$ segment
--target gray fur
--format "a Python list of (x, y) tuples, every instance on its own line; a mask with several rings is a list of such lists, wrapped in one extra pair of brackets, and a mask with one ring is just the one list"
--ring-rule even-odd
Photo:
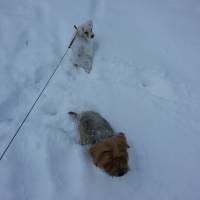
[(103, 118), (99, 113), (92, 111), (86, 111), (79, 114), (72, 112), (68, 113), (71, 115), (76, 118), (77, 123), (80, 134), (80, 143), (83, 144), (93, 144), (105, 138), (106, 138), (110, 137), (114, 135), (114, 131), (106, 119)]

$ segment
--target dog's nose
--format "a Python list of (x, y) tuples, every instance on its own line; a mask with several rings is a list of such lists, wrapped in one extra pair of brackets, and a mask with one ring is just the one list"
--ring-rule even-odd
[(93, 35), (92, 33), (91, 38), (94, 38), (94, 34)]
[(126, 172), (127, 171), (121, 170), (118, 172), (118, 176), (123, 176)]

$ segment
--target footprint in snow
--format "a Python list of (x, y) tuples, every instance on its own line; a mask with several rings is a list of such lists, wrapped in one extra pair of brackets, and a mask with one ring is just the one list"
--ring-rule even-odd
[(158, 97), (163, 98), (167, 100), (176, 100), (177, 98), (177, 97), (174, 90), (173, 86), (169, 81), (167, 78), (166, 74), (158, 72), (159, 71), (151, 71), (149, 72), (144, 72), (141, 76), (141, 86), (147, 91), (151, 94)]
[(90, 14), (93, 18), (98, 17), (96, 18), (101, 18), (105, 16), (106, 4), (107, 4), (105, 0), (90, 0), (90, 5), (89, 12)]

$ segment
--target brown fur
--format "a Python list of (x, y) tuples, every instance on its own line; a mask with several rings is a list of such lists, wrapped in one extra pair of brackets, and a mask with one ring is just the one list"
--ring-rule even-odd
[(128, 172), (128, 155), (127, 148), (129, 148), (128, 144), (127, 144), (125, 136), (123, 133), (119, 133), (119, 134), (105, 139), (93, 145), (89, 148), (89, 152), (96, 166), (102, 169), (110, 175), (113, 176), (121, 176)]

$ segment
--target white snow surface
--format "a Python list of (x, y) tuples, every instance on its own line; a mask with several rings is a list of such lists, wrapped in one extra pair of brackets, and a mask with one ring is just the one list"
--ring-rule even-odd
[[(200, 55), (200, 2), (196, 0), (126, 0), (122, 1), (110, 0), (58, 0), (0, 0), (0, 6), (0, 153), (3, 151), (62, 56), (74, 31), (72, 25), (81, 23), (88, 19), (92, 19), (94, 23), (95, 41), (95, 54), (93, 68), (89, 75), (82, 70), (73, 69), (68, 56), (66, 56), (57, 72), (31, 114), (0, 163), (0, 200), (88, 200), (92, 199), (125, 200), (135, 199), (140, 200), (200, 200), (200, 194), (200, 87)], [(129, 144), (130, 170), (125, 176), (117, 178), (109, 176), (94, 166), (85, 149), (76, 142), (77, 132), (74, 124), (67, 115), (67, 111), (82, 111), (85, 110), (94, 110), (100, 113), (108, 120), (115, 130), (125, 132)]]

